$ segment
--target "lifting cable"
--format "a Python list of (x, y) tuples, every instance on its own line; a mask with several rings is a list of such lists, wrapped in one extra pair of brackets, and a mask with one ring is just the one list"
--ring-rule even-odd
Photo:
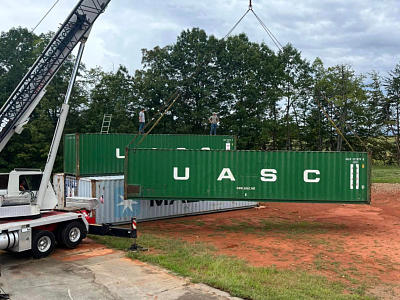
[(236, 23), (224, 37), (223, 39), (226, 39), (233, 31), (237, 26), (243, 19), (248, 13), (250, 11), (250, 7), (245, 13)]
[(283, 51), (283, 47), (279, 41), (272, 32), (263, 22), (254, 11), (253, 9), (250, 9), (251, 11), (259, 22), (260, 24), (266, 32), (270, 38), (279, 50)]
[[(255, 12), (252, 5), (252, 0), (249, 0), (249, 6), (245, 13), (242, 16), (229, 31), (224, 37), (225, 40), (234, 30), (247, 14), (251, 11), (264, 30), (275, 45), (280, 51), (283, 51), (283, 46), (272, 32)], [(352, 151), (354, 152), (354, 149), (345, 137), (344, 135), (338, 127), (318, 101), (317, 103), (319, 107), (326, 117), (330, 122), (337, 132), (343, 139)], [(356, 137), (360, 142), (368, 151), (368, 147), (361, 139), (351, 127), (346, 123), (344, 124), (353, 132)], [(293, 102), (289, 104), (295, 109)]]
[(245, 13), (242, 16), (229, 31), (224, 37), (223, 39), (226, 39), (234, 30), (238, 25), (250, 11), (251, 11), (264, 30), (278, 49), (281, 51), (283, 50), (283, 47), (279, 41), (272, 32), (258, 16), (254, 11), (252, 5), (252, 0), (249, 0), (249, 6)]
[[(346, 143), (353, 152), (354, 152), (354, 149), (345, 137), (341, 131), (336, 125), (334, 121), (331, 119), (329, 115), (324, 108), (320, 105), (319, 101), (317, 101), (317, 103), (322, 112), (325, 114), (326, 118), (330, 121), (332, 125), (340, 136), (341, 136)], [(327, 100), (326, 97), (325, 99)]]
[[(160, 121), (173, 105), (181, 95), (181, 92), (175, 91), (170, 97), (168, 101), (164, 105), (164, 107), (168, 107), (163, 111), (163, 108), (159, 110), (157, 114), (144, 126), (143, 130), (150, 126), (156, 118), (156, 116), (161, 115), (150, 128), (142, 137), (136, 145), (136, 146), (140, 145), (147, 136)], [(274, 42), (280, 50), (282, 50), (282, 46), (272, 33), (261, 20), (254, 12), (252, 8), (252, 0), (249, 0), (249, 7), (244, 14), (229, 31), (224, 37), (225, 40), (233, 31), (248, 13), (251, 10), (257, 19)], [(131, 145), (138, 139), (140, 135), (136, 135), (130, 142), (127, 146), (127, 149)], [(193, 76), (194, 77), (201, 72), (200, 68)]]
[(42, 22), (52, 10), (60, 0), (56, 0), (54, 4), (51, 7), (45, 14), (41, 19), (31, 31), (32, 34)]
[[(247, 14), (251, 11), (264, 30), (275, 45), (280, 51), (283, 51), (283, 46), (269, 28), (265, 24), (262, 20), (254, 11), (252, 5), (252, 0), (249, 0), (249, 6), (246, 11), (228, 32), (223, 39), (225, 39), (230, 36), (230, 35), (241, 22)], [(144, 127), (145, 130), (156, 118), (156, 116), (160, 114), (160, 116), (146, 133), (142, 137), (136, 145), (137, 146), (142, 143), (147, 136), (151, 132), (181, 95), (181, 92), (175, 91), (170, 97), (168, 101), (164, 104), (165, 110), (161, 109), (158, 112)], [(321, 110), (330, 122), (337, 132), (343, 139), (352, 151), (354, 152), (354, 149), (341, 131), (325, 110), (318, 101), (318, 105)], [(355, 132), (354, 130), (350, 129), (364, 146), (368, 150), (367, 146)], [(137, 139), (140, 135), (136, 135), (131, 141), (128, 145), (127, 148)], [(200, 70), (194, 74), (197, 75), (200, 71)], [(294, 109), (293, 103), (291, 105)], [(349, 126), (348, 123), (344, 125)]]

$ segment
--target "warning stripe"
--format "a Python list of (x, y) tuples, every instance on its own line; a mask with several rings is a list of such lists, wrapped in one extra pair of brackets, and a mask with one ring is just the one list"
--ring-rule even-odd
[(132, 229), (137, 229), (137, 222), (134, 220), (132, 220)]

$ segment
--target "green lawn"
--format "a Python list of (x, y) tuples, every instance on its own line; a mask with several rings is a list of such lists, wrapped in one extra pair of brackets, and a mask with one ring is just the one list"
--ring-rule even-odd
[[(141, 246), (148, 247), (151, 251), (138, 253), (128, 252), (126, 256), (161, 266), (181, 276), (190, 277), (193, 282), (200, 282), (228, 292), (234, 296), (250, 299), (351, 299), (375, 299), (366, 295), (365, 289), (369, 287), (365, 283), (349, 284), (330, 280), (325, 277), (308, 273), (302, 270), (279, 270), (274, 267), (257, 267), (249, 266), (245, 261), (230, 257), (217, 254), (215, 248), (199, 243), (192, 244), (179, 240), (157, 236), (152, 234), (142, 233), (138, 242)], [(123, 250), (129, 247), (131, 241), (127, 239), (111, 237), (93, 237), (92, 238), (111, 247)]]
[(396, 166), (373, 166), (372, 169), (372, 177), (371, 182), (374, 183), (400, 183), (400, 168)]

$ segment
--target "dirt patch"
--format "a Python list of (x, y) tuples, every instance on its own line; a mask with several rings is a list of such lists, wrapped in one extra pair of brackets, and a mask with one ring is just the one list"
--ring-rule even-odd
[(263, 203), (261, 208), (236, 211), (150, 222), (140, 223), (139, 232), (143, 231), (182, 239), (190, 242), (199, 241), (210, 243), (222, 254), (239, 257), (256, 266), (274, 266), (278, 268), (301, 269), (325, 275), (330, 278), (354, 283), (367, 282), (379, 282), (395, 286), (389, 291), (383, 288), (377, 289), (378, 294), (386, 293), (400, 297), (398, 285), (400, 280), (400, 184), (373, 184), (372, 189), (372, 198), (371, 205), (313, 204), (279, 203)]
[(82, 260), (93, 257), (102, 256), (114, 253), (115, 251), (109, 248), (108, 248), (101, 244), (99, 244), (88, 238), (87, 238), (82, 241), (80, 246), (74, 249), (67, 249), (57, 248), (53, 254), (52, 253), (52, 258), (61, 261), (77, 261)]

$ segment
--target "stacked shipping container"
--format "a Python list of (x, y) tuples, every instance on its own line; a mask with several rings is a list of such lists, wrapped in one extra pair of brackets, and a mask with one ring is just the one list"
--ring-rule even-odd
[[(236, 149), (235, 137), (228, 136), (149, 135), (139, 144), (142, 136), (123, 134), (102, 135), (98, 134), (65, 135), (65, 172), (75, 175), (66, 178), (59, 188), (59, 195), (66, 194), (85, 197), (96, 197), (102, 202), (97, 210), (97, 222), (102, 223), (128, 222), (131, 216), (137, 216), (139, 220), (145, 220), (253, 206), (260, 201), (275, 201), (335, 203), (370, 203), (370, 161), (367, 153), (349, 152), (301, 152), (227, 151)], [(116, 174), (121, 175), (124, 171), (126, 176), (108, 177), (103, 175)], [(94, 175), (103, 177), (81, 178)]]
[(67, 134), (64, 138), (64, 172), (68, 174), (73, 174), (80, 177), (88, 176), (111, 175), (118, 175), (124, 173), (124, 166), (125, 148), (129, 145), (130, 148), (154, 148), (175, 149), (179, 148), (192, 149), (227, 150), (236, 150), (236, 140), (234, 136), (185, 135), (166, 135), (156, 134), (146, 136), (140, 144), (139, 143), (143, 136), (134, 134)]
[[(61, 205), (66, 196), (91, 197), (99, 199), (100, 203), (96, 211), (96, 223), (120, 223), (129, 222), (131, 217), (136, 216), (140, 221), (171, 217), (250, 207), (255, 206), (256, 202), (240, 201), (191, 201), (170, 199), (166, 200), (148, 200), (141, 201), (124, 199), (124, 176), (123, 178), (125, 150), (129, 143), (131, 148), (153, 148), (223, 150), (236, 150), (236, 139), (232, 136), (186, 135), (149, 135), (140, 143), (142, 135), (128, 134), (69, 134), (64, 136), (64, 172), (72, 175), (56, 174), (53, 179), (54, 186)], [(106, 175), (119, 175), (117, 176), (104, 176)]]

